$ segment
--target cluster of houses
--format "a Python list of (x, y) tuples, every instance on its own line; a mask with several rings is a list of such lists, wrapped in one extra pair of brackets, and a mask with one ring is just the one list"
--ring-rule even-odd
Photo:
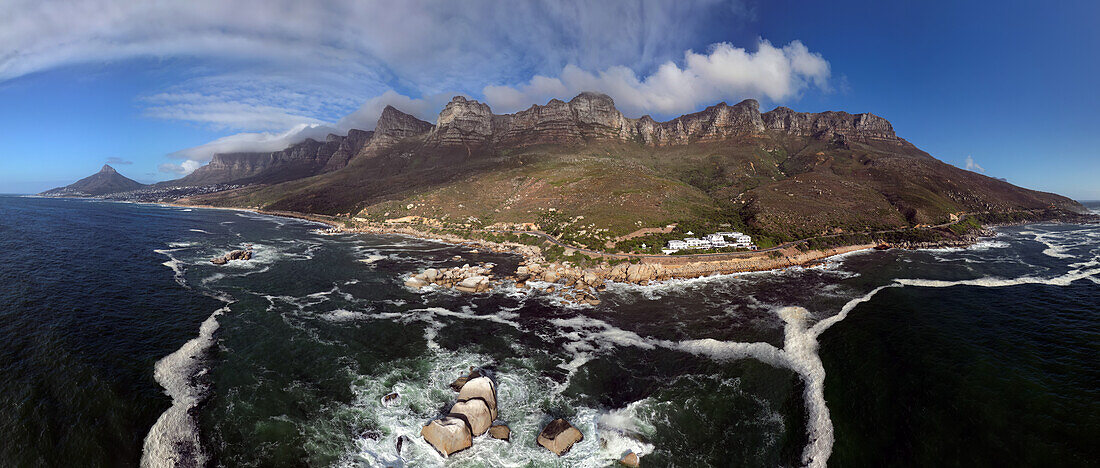
[[(661, 251), (666, 254), (671, 254), (681, 250), (696, 250), (726, 248), (728, 247), (754, 249), (757, 248), (752, 243), (751, 237), (740, 232), (721, 232), (713, 234), (707, 235), (702, 238), (689, 237), (682, 240), (672, 240), (668, 242), (667, 248)], [(692, 235), (692, 232), (688, 232), (687, 235)]]

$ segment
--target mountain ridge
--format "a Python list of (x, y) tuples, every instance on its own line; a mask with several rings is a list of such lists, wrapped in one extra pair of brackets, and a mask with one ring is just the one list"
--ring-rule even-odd
[(731, 105), (722, 103), (660, 123), (647, 116), (635, 119), (624, 117), (607, 95), (587, 92), (565, 101), (555, 99), (512, 114), (493, 114), (489, 105), (457, 95), (442, 109), (435, 124), (367, 151), (366, 147), (341, 170), (277, 184), (197, 197), (196, 203), (356, 216), (378, 220), (409, 215), (439, 221), (476, 219), (480, 224), (537, 222), (552, 211), (594, 221), (590, 227), (619, 235), (641, 227), (720, 220), (779, 240), (806, 237), (827, 232), (942, 224), (952, 217), (967, 212), (1081, 211), (1080, 205), (1065, 197), (1026, 189), (945, 164), (898, 136), (888, 120), (873, 114), (839, 112), (801, 113), (782, 106), (762, 114), (755, 99)]

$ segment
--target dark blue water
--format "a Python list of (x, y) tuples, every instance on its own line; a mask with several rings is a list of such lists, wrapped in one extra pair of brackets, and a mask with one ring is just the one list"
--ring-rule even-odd
[[(1, 410), (0, 456), (14, 466), (155, 466), (610, 466), (626, 449), (642, 453), (646, 466), (704, 466), (895, 465), (1090, 465), (1099, 458), (1092, 441), (1099, 432), (1100, 230), (1097, 226), (1039, 225), (1001, 229), (998, 237), (966, 250), (861, 252), (816, 268), (685, 281), (650, 287), (612, 286), (596, 308), (564, 306), (552, 295), (511, 289), (474, 297), (439, 290), (420, 294), (402, 286), (402, 276), (426, 268), (490, 261), (500, 276), (514, 269), (517, 258), (401, 237), (319, 234), (313, 224), (240, 212), (85, 201), (0, 197)], [(444, 412), (455, 397), (446, 385), (470, 365), (493, 369), (500, 386), (501, 419), (513, 429), (512, 443), (478, 438), (473, 448), (444, 460), (417, 436), (421, 425)], [(538, 429), (555, 417), (566, 417), (583, 431), (586, 439), (561, 459), (534, 445)], [(253, 244), (255, 260), (218, 268), (208, 258)], [(380, 397), (396, 390), (401, 396), (398, 405), (381, 406)], [(398, 436), (410, 438), (399, 455), (394, 444)]]

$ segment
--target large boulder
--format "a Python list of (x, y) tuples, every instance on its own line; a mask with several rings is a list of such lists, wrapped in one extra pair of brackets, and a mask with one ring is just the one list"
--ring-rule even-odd
[(470, 379), (462, 386), (457, 399), (459, 401), (467, 401), (472, 399), (479, 398), (485, 402), (490, 411), (491, 416), (491, 420), (495, 420), (497, 416), (497, 403), (495, 386), (491, 379), (485, 376)]
[(440, 278), (440, 270), (433, 268), (429, 268), (423, 272), (424, 279), (429, 282), (433, 282)]
[(489, 278), (486, 276), (476, 275), (478, 276), (472, 276), (464, 279), (454, 288), (463, 292), (467, 292), (471, 293), (484, 291), (488, 287)]
[(409, 288), (418, 289), (427, 286), (428, 282), (416, 276), (411, 276), (406, 280), (404, 284)]
[(460, 401), (453, 405), (447, 417), (452, 417), (465, 420), (469, 427), (473, 436), (476, 437), (485, 433), (492, 424), (493, 418), (487, 402), (480, 398), (475, 398), (468, 400)]
[(632, 451), (622, 457), (619, 461), (620, 464), (631, 468), (639, 468), (640, 464), (640, 459), (638, 455)]
[(656, 275), (656, 271), (652, 266), (644, 264), (636, 264), (635, 265), (631, 265), (627, 268), (626, 277), (627, 275), (626, 281), (633, 283), (639, 283), (655, 279)]
[(445, 457), (456, 452), (472, 447), (472, 435), (468, 426), (462, 419), (447, 417), (438, 420), (433, 420), (422, 428), (421, 435), (430, 444)]
[(554, 420), (545, 427), (539, 435), (537, 439), (538, 444), (559, 456), (561, 456), (568, 452), (575, 443), (583, 440), (583, 435), (579, 430), (563, 419), (558, 418)]
[(510, 441), (510, 428), (506, 425), (494, 425), (489, 428), (489, 433), (492, 438), (506, 441)]

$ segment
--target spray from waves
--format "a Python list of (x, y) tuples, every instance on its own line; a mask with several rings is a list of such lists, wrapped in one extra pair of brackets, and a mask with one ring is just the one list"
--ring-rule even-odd
[(161, 415), (148, 433), (144, 441), (141, 467), (205, 466), (208, 456), (200, 443), (197, 424), (191, 412), (203, 398), (207, 388), (194, 382), (201, 373), (200, 368), (203, 357), (214, 343), (214, 334), (219, 326), (217, 317), (229, 310), (228, 305), (215, 311), (201, 324), (199, 335), (185, 343), (181, 348), (156, 362), (154, 377), (172, 399), (172, 406)]

